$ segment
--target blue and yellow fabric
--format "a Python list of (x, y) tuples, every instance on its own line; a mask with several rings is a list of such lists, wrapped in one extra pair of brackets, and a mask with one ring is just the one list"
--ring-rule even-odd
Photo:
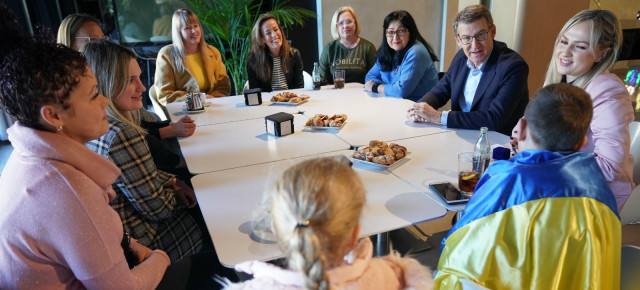
[(614, 198), (596, 162), (591, 153), (557, 153), (539, 150), (526, 150), (509, 160), (497, 162), (489, 167), (481, 179), (461, 218), (452, 228), (443, 242), (435, 283), (436, 288), (447, 289), (461, 289), (460, 278), (466, 278), (489, 289), (619, 289), (621, 238), (621, 226)]

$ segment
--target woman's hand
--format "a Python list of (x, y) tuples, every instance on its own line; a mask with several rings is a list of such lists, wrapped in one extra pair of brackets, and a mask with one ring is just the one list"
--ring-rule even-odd
[(372, 89), (372, 88), (375, 83), (373, 80), (369, 80), (369, 81), (365, 83), (364, 87), (364, 91), (373, 92)]
[(130, 242), (130, 246), (134, 254), (138, 260), (138, 264), (142, 263), (153, 251), (147, 247), (137, 242), (137, 240), (131, 237)]
[(436, 110), (427, 103), (415, 103), (412, 108), (407, 111), (407, 119), (414, 122), (423, 122), (439, 124), (441, 123), (441, 116), (442, 112)]
[(159, 129), (160, 135), (162, 139), (177, 137), (188, 137), (192, 135), (195, 131), (196, 125), (193, 119), (192, 120), (190, 116), (186, 115), (181, 118), (175, 123), (172, 122), (167, 126)]
[(364, 88), (364, 92), (365, 91), (377, 93), (384, 93), (384, 89), (385, 85), (384, 83), (380, 83), (377, 88), (377, 91), (375, 92), (373, 90), (373, 86), (377, 83), (372, 80), (370, 80), (365, 84)]
[(175, 183), (174, 184), (174, 188), (177, 198), (189, 208), (191, 208), (197, 205), (197, 201), (195, 197), (195, 195), (192, 188), (185, 184), (182, 180), (176, 179)]

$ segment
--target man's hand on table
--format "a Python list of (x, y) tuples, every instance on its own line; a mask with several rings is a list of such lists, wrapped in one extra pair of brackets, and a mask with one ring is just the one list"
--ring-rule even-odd
[(422, 122), (440, 124), (441, 122), (441, 114), (443, 113), (435, 109), (427, 103), (415, 103), (412, 108), (407, 111), (407, 119), (414, 122)]

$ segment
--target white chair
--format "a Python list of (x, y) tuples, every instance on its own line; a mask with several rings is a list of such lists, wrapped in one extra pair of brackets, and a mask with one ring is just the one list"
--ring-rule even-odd
[(305, 71), (303, 71), (304, 85), (303, 87), (306, 88), (312, 88), (313, 84), (312, 76), (308, 73)]
[(636, 186), (625, 204), (620, 213), (621, 220), (622, 224), (631, 224), (640, 222), (640, 122), (634, 121), (629, 126), (631, 144), (630, 149), (630, 154), (634, 156), (633, 177), (633, 181), (636, 185)]
[(620, 288), (621, 290), (632, 289), (637, 289), (640, 285), (640, 275), (638, 275), (640, 272), (640, 248), (635, 246), (627, 245), (622, 246), (621, 253), (621, 264), (620, 273), (621, 271)]
[[(303, 88), (312, 88), (312, 86), (313, 84), (311, 75), (305, 71), (303, 71), (303, 74), (304, 84)], [(249, 82), (247, 81), (244, 86), (244, 90), (248, 89), (249, 87)]]
[[(154, 113), (158, 115), (158, 116), (162, 121), (169, 120), (169, 114), (166, 108), (157, 102), (157, 101), (153, 96), (149, 95), (153, 108)], [(154, 87), (149, 88), (154, 90)]]

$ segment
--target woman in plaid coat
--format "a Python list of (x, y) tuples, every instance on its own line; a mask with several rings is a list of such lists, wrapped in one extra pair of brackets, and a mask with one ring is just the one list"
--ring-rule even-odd
[(140, 80), (141, 71), (133, 52), (117, 44), (107, 41), (94, 41), (85, 46), (85, 55), (89, 64), (96, 72), (99, 92), (111, 100), (111, 104), (107, 108), (109, 131), (101, 137), (86, 144), (89, 148), (113, 161), (122, 171), (113, 186), (117, 196), (110, 204), (118, 212), (127, 232), (142, 244), (151, 248), (158, 248), (167, 252), (172, 262), (199, 252), (202, 246), (202, 235), (194, 219), (186, 212), (186, 208), (194, 207), (197, 203), (192, 189), (173, 175), (157, 169), (144, 136), (146, 131), (140, 127), (140, 115), (139, 110), (142, 106), (142, 93), (146, 90)]

